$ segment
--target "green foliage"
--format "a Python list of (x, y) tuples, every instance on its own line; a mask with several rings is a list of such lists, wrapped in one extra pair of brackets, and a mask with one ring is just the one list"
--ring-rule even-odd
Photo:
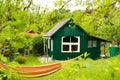
[(26, 61), (27, 60), (26, 57), (25, 57), (21, 55), (19, 55), (16, 59), (15, 57), (15, 61), (16, 61), (20, 64), (24, 64)]
[[(77, 23), (79, 23), (84, 29), (90, 33), (90, 34), (95, 35), (99, 37), (105, 38), (106, 39), (110, 39), (110, 40), (115, 36), (119, 34), (120, 34), (119, 31), (120, 26), (119, 28), (118, 26), (120, 25), (118, 21), (120, 20), (119, 16), (117, 15), (120, 15), (120, 8), (116, 7), (117, 3), (119, 6), (119, 3), (120, 5), (119, 0), (113, 1), (115, 0), (107, 0), (103, 1), (99, 0), (96, 0), (92, 2), (90, 1), (86, 1), (84, 5), (87, 4), (89, 5), (86, 5), (91, 7), (87, 7), (86, 10), (75, 10), (73, 13), (73, 17)], [(77, 1), (80, 2), (79, 0)], [(81, 2), (82, 4), (82, 1)], [(91, 4), (93, 5), (90, 5)]]
[[(16, 73), (12, 74), (14, 73), (10, 70), (8, 70), (1, 68), (0, 69), (0, 80), (21, 80), (21, 79)], [(6, 57), (2, 56), (0, 56), (1, 61), (6, 64), (8, 64), (8, 61)], [(10, 65), (11, 65), (11, 64), (10, 63)]]
[(4, 41), (3, 42), (2, 44), (1, 42), (1, 54), (3, 54), (5, 56), (9, 57), (9, 59), (11, 62), (14, 58), (14, 53), (18, 52), (19, 51), (22, 53), (24, 53), (25, 49), (28, 49), (31, 45), (32, 47), (32, 41), (31, 43), (32, 40), (31, 35), (27, 34), (19, 33), (21, 34), (18, 34), (11, 38), (7, 39)]
[(90, 54), (86, 52), (83, 54), (83, 58), (86, 59), (87, 59)]
[(5, 62), (3, 63), (8, 63), (8, 59), (4, 56), (0, 54), (0, 61)]
[(1, 75), (0, 79), (3, 80), (21, 80), (23, 79), (16, 74), (17, 73), (13, 74), (12, 71), (8, 70), (0, 69), (0, 77)]
[[(75, 22), (82, 26), (85, 30), (91, 34), (96, 35), (96, 36), (112, 40), (114, 40), (114, 43), (118, 43), (120, 40), (119, 34), (120, 34), (120, 5), (120, 0), (92, 0), (94, 1), (89, 0), (83, 1), (85, 0), (75, 0), (77, 4), (71, 4), (70, 2), (74, 0), (66, 0), (68, 1), (63, 0), (59, 0), (55, 2), (55, 6), (60, 9), (54, 9), (53, 11), (49, 11), (48, 8), (42, 8), (42, 7), (38, 5), (34, 5), (33, 3), (29, 4), (31, 0), (0, 0), (0, 48), (0, 52), (2, 56), (0, 55), (0, 59), (5, 63), (9, 62), (6, 57), (4, 57), (3, 55), (7, 56), (10, 61), (14, 60), (14, 53), (19, 51), (24, 54), (25, 49), (28, 49), (33, 46), (33, 50), (34, 54), (37, 54), (42, 55), (43, 53), (43, 43), (42, 36), (35, 36), (33, 40), (32, 39), (31, 35), (27, 34), (23, 34), (28, 30), (31, 29), (35, 32), (40, 32), (44, 34), (45, 33), (53, 27), (57, 22), (62, 20), (63, 19), (71, 17), (75, 20)], [(106, 60), (102, 60), (94, 61), (87, 59), (87, 60), (83, 62), (79, 61), (74, 64), (72, 64), (59, 72), (49, 77), (43, 78), (43, 80), (47, 79), (52, 80), (56, 79), (61, 80), (61, 79), (66, 80), (74, 80), (76, 77), (76, 80), (82, 79), (83, 80), (89, 80), (87, 79), (93, 80), (100, 79), (105, 80), (109, 78), (109, 80), (118, 80), (119, 78), (119, 73), (116, 73), (113, 69), (113, 65), (115, 68), (115, 66), (119, 67), (119, 61), (120, 60), (116, 59), (112, 61)], [(13, 80), (20, 80), (12, 76), (11, 72), (3, 71), (4, 79)], [(69, 10), (69, 7), (73, 7), (78, 5), (79, 6), (81, 5), (87, 8), (84, 9), (86, 10), (77, 10), (73, 11), (73, 12)], [(19, 63), (24, 63), (24, 59), (21, 58), (17, 60), (22, 62)], [(85, 58), (89, 55), (88, 54), (84, 54)], [(110, 64), (111, 65), (106, 65), (106, 64)], [(33, 61), (36, 60), (35, 58)], [(33, 58), (29, 59), (32, 60), (32, 59)]]
[(43, 40), (42, 36), (38, 35), (37, 35), (33, 37), (32, 44), (33, 50), (32, 48), (34, 55), (43, 55), (44, 53), (43, 49), (44, 50), (43, 48), (45, 47), (43, 47), (44, 43), (43, 45)]

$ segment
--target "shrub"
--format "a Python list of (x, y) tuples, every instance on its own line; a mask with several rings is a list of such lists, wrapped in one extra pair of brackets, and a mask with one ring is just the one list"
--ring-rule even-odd
[(15, 73), (13, 74), (14, 73), (10, 70), (2, 69), (0, 69), (0, 80), (22, 80), (21, 77), (20, 77), (16, 74)]
[(32, 41), (32, 49), (33, 47), (32, 51), (33, 49), (33, 54), (38, 55), (43, 55), (43, 46), (44, 48), (43, 44), (43, 40), (42, 36), (38, 35), (34, 37)]
[(24, 64), (26, 62), (26, 58), (23, 56), (22, 55), (18, 56), (15, 60), (16, 61), (20, 64)]
[(6, 57), (1, 54), (0, 55), (0, 61), (2, 61), (4, 63), (8, 63), (9, 62), (7, 57)]

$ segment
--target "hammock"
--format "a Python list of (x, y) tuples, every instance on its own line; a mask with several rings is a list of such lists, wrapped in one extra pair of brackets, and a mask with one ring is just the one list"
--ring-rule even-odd
[(39, 77), (43, 76), (48, 75), (57, 71), (61, 69), (65, 66), (74, 61), (80, 57), (83, 55), (81, 55), (77, 57), (69, 60), (63, 61), (58, 62), (50, 64), (37, 66), (18, 66), (14, 67), (8, 66), (4, 64), (1, 62), (0, 63), (0, 67), (7, 70), (11, 70), (13, 72), (11, 73), (16, 73), (21, 76), (24, 77)]
[(61, 69), (61, 63), (57, 63), (45, 65), (37, 66), (18, 66), (14, 67), (8, 66), (4, 64), (1, 62), (0, 63), (0, 67), (2, 67), (4, 69), (12, 71), (12, 73), (16, 73), (21, 76), (24, 77), (38, 77), (50, 74), (60, 69)]

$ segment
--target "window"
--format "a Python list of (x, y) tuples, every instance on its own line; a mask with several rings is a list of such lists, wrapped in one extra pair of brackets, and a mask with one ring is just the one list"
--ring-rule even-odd
[(97, 47), (97, 41), (93, 41), (93, 47)]
[(92, 48), (92, 41), (90, 41), (92, 40), (88, 41), (88, 48)]
[(61, 47), (63, 53), (64, 52), (79, 52), (80, 48), (79, 50), (80, 46), (79, 48), (80, 44), (80, 37), (66, 36), (68, 37), (62, 37), (62, 49)]

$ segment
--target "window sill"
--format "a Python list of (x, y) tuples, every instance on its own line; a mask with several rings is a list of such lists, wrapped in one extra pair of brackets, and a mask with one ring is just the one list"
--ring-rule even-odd
[(73, 52), (69, 51), (62, 51), (62, 53), (80, 53), (80, 51), (71, 51)]

